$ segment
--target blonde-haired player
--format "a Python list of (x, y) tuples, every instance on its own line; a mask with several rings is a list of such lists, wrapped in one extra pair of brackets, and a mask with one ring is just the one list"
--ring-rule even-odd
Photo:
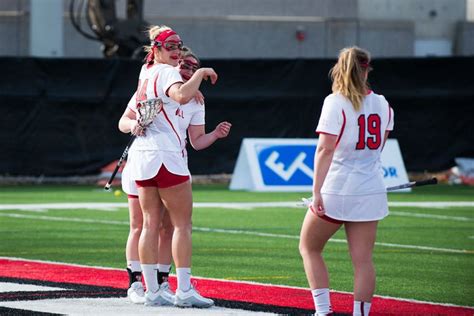
[[(138, 241), (142, 228), (142, 214), (138, 198), (138, 193), (135, 181), (132, 180), (127, 163), (122, 174), (122, 188), (128, 195), (130, 219), (130, 230), (126, 248), (127, 268), (130, 280), (130, 287), (128, 291), (128, 295), (131, 301), (135, 303), (144, 303), (143, 288), (141, 281), (141, 270), (138, 252)], [(174, 114), (178, 117), (178, 122), (180, 137), (184, 140), (182, 151), (184, 160), (187, 166), (187, 154), (185, 146), (188, 132), (190, 136), (190, 140), (194, 149), (199, 150), (204, 149), (213, 144), (217, 139), (227, 137), (230, 131), (231, 124), (227, 122), (222, 122), (210, 133), (205, 133), (205, 106), (194, 99), (184, 105), (180, 106)], [(173, 296), (174, 294), (169, 288), (168, 277), (171, 266), (172, 253), (171, 246), (174, 229), (169, 214), (163, 206), (161, 224), (159, 229), (158, 270), (158, 283), (161, 288)], [(188, 81), (200, 66), (200, 61), (189, 48), (183, 46), (178, 69), (184, 82)], [(128, 107), (132, 107), (136, 102), (136, 93), (129, 102)], [(133, 145), (131, 151), (135, 150)]]
[[(199, 68), (185, 84), (176, 68), (179, 62), (182, 45), (180, 36), (170, 28), (165, 26), (154, 26), (149, 31), (151, 45), (147, 48), (148, 54), (140, 73), (136, 97), (138, 102), (151, 99), (159, 99), (163, 105), (163, 109), (144, 133), (137, 121), (136, 104), (126, 110), (119, 122), (119, 128), (122, 132), (137, 135), (134, 145), (134, 149), (129, 155), (131, 164), (129, 162), (130, 173), (138, 188), (139, 201), (143, 216), (143, 226), (139, 241), (139, 256), (147, 290), (145, 294), (145, 305), (168, 305), (206, 307), (214, 305), (212, 300), (203, 297), (191, 286), (192, 224), (192, 196), (189, 171), (182, 156), (183, 140), (178, 131), (178, 118), (175, 114), (181, 104), (186, 104), (196, 95), (203, 79), (209, 79), (213, 85), (216, 81), (218, 76), (212, 68)], [(178, 281), (178, 289), (174, 299), (164, 288), (159, 286), (157, 279), (158, 247), (157, 243), (163, 204), (168, 211), (175, 229), (172, 245)]]
[(388, 207), (386, 191), (382, 176), (380, 156), (389, 133), (393, 128), (393, 111), (383, 96), (370, 91), (367, 80), (370, 68), (370, 56), (368, 52), (357, 47), (352, 47), (341, 50), (337, 63), (330, 72), (333, 82), (332, 89), (333, 93), (325, 99), (316, 131), (319, 135), (314, 164), (313, 200), (303, 222), (300, 239), (300, 252), (302, 256), (307, 277), (313, 295), (317, 316), (332, 313), (329, 295), (329, 275), (321, 253), (329, 238), (344, 224), (354, 271), (354, 315), (368, 315), (375, 287), (375, 272), (372, 259), (378, 221), (388, 215)]

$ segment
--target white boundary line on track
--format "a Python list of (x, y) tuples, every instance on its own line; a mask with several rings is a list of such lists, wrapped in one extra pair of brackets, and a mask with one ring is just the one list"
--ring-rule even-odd
[[(43, 216), (7, 213), (0, 213), (0, 217), (4, 217), (19, 218), (41, 220), (53, 221), (70, 222), (118, 225), (129, 225), (129, 221), (122, 221), (104, 220), (68, 217)], [(194, 232), (195, 231), (229, 234), (235, 234), (265, 237), (291, 239), (299, 240), (299, 236), (282, 234), (264, 233), (252, 231), (238, 230), (224, 229), (200, 227), (193, 227)], [(422, 246), (387, 243), (376, 242), (375, 245), (396, 248), (413, 249), (440, 252), (466, 254), (470, 254), (474, 253), (472, 250), (457, 249), (441, 248)], [(347, 243), (346, 239), (340, 239), (332, 238), (328, 241), (338, 243)]]
[[(309, 291), (309, 288), (293, 286), (275, 284), (252, 282), (254, 281), (227, 280), (212, 278), (196, 276), (193, 275), (193, 278), (207, 280), (229, 283), (247, 284), (254, 285), (269, 287), (276, 287), (294, 289), (305, 290)], [(113, 268), (110, 267), (92, 266), (60, 262), (56, 262), (44, 260), (37, 260), (14, 257), (4, 257), (0, 256), (0, 259), (7, 260), (20, 260), (30, 262), (44, 263), (56, 265), (67, 265), (76, 267), (87, 268), (92, 268), (105, 270), (118, 271), (123, 271), (123, 269)], [(458, 305), (447, 303), (440, 303), (428, 301), (422, 301), (414, 299), (399, 298), (388, 296), (374, 295), (375, 297), (398, 300), (408, 302), (426, 304), (438, 305), (450, 307), (458, 307), (469, 308), (474, 310), (474, 306), (468, 306)], [(345, 294), (353, 294), (352, 292), (340, 291), (332, 290), (331, 288), (331, 292)]]

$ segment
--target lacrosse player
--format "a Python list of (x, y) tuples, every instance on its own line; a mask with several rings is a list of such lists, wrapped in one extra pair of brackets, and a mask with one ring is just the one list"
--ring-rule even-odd
[[(154, 26), (149, 31), (151, 45), (146, 48), (148, 55), (140, 73), (136, 97), (137, 103), (126, 110), (119, 122), (119, 129), (125, 133), (131, 133), (138, 136), (129, 155), (129, 172), (137, 186), (140, 206), (143, 214), (143, 226), (139, 241), (138, 251), (146, 286), (145, 305), (174, 305), (182, 307), (210, 307), (215, 303), (211, 300), (203, 297), (190, 285), (192, 245), (191, 236), (192, 196), (189, 171), (183, 157), (184, 140), (179, 132), (179, 122), (176, 113), (182, 104), (188, 103), (197, 93), (202, 80), (210, 79), (212, 85), (217, 81), (217, 75), (212, 68), (199, 68), (185, 84), (176, 68), (179, 62), (182, 45), (179, 35), (167, 26)], [(174, 297), (162, 286), (158, 284), (157, 266), (158, 260), (158, 238), (161, 221), (161, 210), (164, 205), (168, 211), (174, 227), (172, 246), (178, 282), (177, 292)], [(157, 100), (162, 104), (162, 108), (152, 123), (144, 130), (137, 119), (137, 107), (145, 100)]]
[(367, 79), (371, 69), (369, 52), (355, 46), (341, 50), (337, 63), (330, 72), (333, 83), (332, 88), (333, 93), (325, 99), (316, 132), (320, 134), (314, 162), (313, 199), (302, 225), (299, 248), (303, 259), (305, 270), (313, 296), (317, 315), (326, 315), (331, 313), (328, 272), (321, 253), (330, 237), (344, 224), (354, 271), (354, 305), (353, 315), (368, 315), (375, 287), (375, 272), (372, 260), (372, 253), (376, 237), (377, 222), (388, 215), (387, 195), (382, 175), (380, 155), (389, 133), (393, 128), (393, 111), (383, 96), (370, 91)]
[[(142, 214), (138, 198), (138, 193), (135, 182), (131, 178), (129, 174), (129, 169), (126, 165), (122, 173), (122, 189), (128, 196), (130, 219), (130, 229), (126, 247), (127, 269), (129, 276), (129, 285), (128, 296), (131, 301), (138, 304), (144, 304), (144, 292), (141, 280), (141, 269), (138, 252), (138, 242), (142, 228)], [(175, 114), (179, 117), (178, 122), (180, 134), (186, 146), (187, 133), (189, 133), (191, 143), (194, 149), (199, 150), (207, 148), (211, 145), (218, 139), (227, 137), (230, 131), (231, 124), (227, 122), (222, 122), (210, 133), (205, 134), (205, 106), (194, 99), (187, 104), (181, 107)], [(163, 215), (159, 232), (158, 265), (158, 284), (173, 296), (174, 294), (169, 287), (168, 278), (171, 267), (172, 254), (171, 247), (174, 228), (171, 222), (168, 212), (163, 207), (162, 211)], [(182, 77), (184, 82), (188, 81), (200, 66), (200, 61), (192, 51), (187, 47), (183, 47), (180, 62), (178, 68)], [(137, 102), (135, 93), (129, 102), (128, 107), (131, 107)], [(187, 166), (187, 152), (185, 146), (183, 146), (183, 152), (185, 161)]]

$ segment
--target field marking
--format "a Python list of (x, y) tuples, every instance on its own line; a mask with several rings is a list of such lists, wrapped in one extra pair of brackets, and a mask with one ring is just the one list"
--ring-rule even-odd
[[(5, 213), (0, 213), (0, 216), (6, 217), (53, 221), (86, 223), (120, 225), (129, 225), (129, 221), (122, 221), (104, 220), (80, 218), (73, 218), (49, 216), (42, 216), (21, 214)], [(213, 228), (201, 227), (193, 227), (193, 231), (229, 234), (251, 235), (252, 236), (277, 238), (292, 239), (299, 240), (299, 236), (295, 235), (264, 233), (252, 231), (238, 230)], [(379, 246), (398, 248), (422, 250), (440, 252), (467, 254), (473, 254), (474, 250), (442, 248), (423, 246), (376, 242), (375, 244)], [(328, 241), (338, 243), (348, 243), (345, 239), (332, 238)]]
[[(1, 307), (6, 307), (24, 310), (32, 313), (36, 312), (51, 313), (67, 315), (153, 315), (172, 316), (181, 315), (183, 312), (175, 306), (162, 306), (158, 307), (132, 304), (127, 298), (60, 298), (58, 299), (35, 300), (25, 301), (7, 301), (1, 302)], [(200, 315), (204, 316), (211, 315), (245, 315), (249, 316), (258, 315), (276, 315), (276, 313), (252, 311), (214, 306), (207, 309), (200, 309), (194, 308), (186, 310), (185, 314), (190, 315)]]
[(463, 221), (473, 221), (474, 219), (474, 218), (465, 217), (451, 216), (442, 215), (430, 214), (418, 213), (406, 212), (394, 211), (390, 211), (389, 214), (390, 215), (409, 217), (425, 218), (436, 219), (446, 220)]
[[(20, 261), (39, 264), (46, 264), (63, 268), (66, 266), (81, 268), (95, 269), (109, 271), (123, 272), (122, 268), (107, 267), (101, 266), (61, 262), (45, 260), (14, 257), (10, 257), (0, 256), (0, 260), (16, 261)], [(230, 283), (234, 284), (251, 285), (249, 286), (256, 285), (265, 288), (280, 288), (310, 291), (307, 287), (294, 286), (288, 285), (265, 283), (261, 283), (253, 281), (241, 280), (229, 280), (207, 277), (197, 276), (193, 275), (194, 279), (220, 282), (225, 284)], [(474, 306), (458, 305), (450, 303), (443, 303), (431, 301), (424, 301), (408, 298), (402, 298), (385, 295), (376, 295), (373, 296), (384, 299), (398, 300), (403, 302), (434, 305), (438, 306), (467, 308), (474, 310)], [(352, 292), (331, 289), (331, 293), (354, 295)], [(177, 276), (171, 273), (170, 276), (175, 277)]]
[(68, 209), (83, 209), (114, 212), (122, 208), (127, 208), (129, 204), (125, 203), (39, 203), (37, 204), (0, 204), (0, 211), (5, 210), (15, 210), (30, 211), (43, 212), (49, 209), (57, 209), (61, 210)]
[[(0, 204), (0, 211), (9, 211), (13, 210), (39, 212), (45, 212), (49, 209), (63, 210), (68, 209), (84, 209), (100, 211), (113, 212), (117, 211), (122, 208), (127, 208), (129, 204), (121, 202), (122, 203), (56, 203), (34, 204)], [(293, 208), (304, 208), (295, 202), (256, 202), (232, 203), (210, 202), (196, 202), (192, 207), (199, 208), (218, 208), (250, 211), (256, 208), (272, 207)], [(463, 202), (389, 202), (389, 206), (400, 207), (415, 207), (426, 208), (431, 207), (435, 208), (458, 207), (467, 207), (474, 206), (474, 202), (467, 201)], [(391, 211), (389, 215), (399, 216), (423, 218), (459, 221), (474, 221), (472, 217), (453, 216), (395, 211)]]
[[(121, 208), (127, 208), (128, 204), (125, 202), (98, 202), (80, 203), (47, 203), (25, 204), (0, 204), (0, 210), (26, 210), (49, 209), (98, 209), (108, 211), (114, 211)], [(278, 202), (196, 202), (192, 205), (197, 208), (216, 208), (239, 209), (247, 209), (273, 207), (282, 208), (303, 208), (302, 202), (294, 201), (282, 201)], [(468, 207), (474, 207), (474, 201), (439, 201), (435, 202), (388, 202), (388, 205), (394, 207), (432, 208)]]

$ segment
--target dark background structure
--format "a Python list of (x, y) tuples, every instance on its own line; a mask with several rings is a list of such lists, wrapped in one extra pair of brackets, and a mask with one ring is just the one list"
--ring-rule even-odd
[[(128, 140), (128, 136), (118, 132), (117, 123), (129, 99), (136, 88), (141, 62), (122, 59), (59, 59), (2, 57), (0, 63), (3, 75), (0, 81), (0, 127), (0, 147), (2, 151), (0, 162), (0, 175), (17, 176), (44, 176), (55, 177), (97, 174), (103, 166), (119, 158)], [(206, 125), (209, 132), (219, 121), (228, 120), (234, 125), (228, 139), (219, 141), (210, 148), (199, 152), (189, 149), (190, 170), (194, 174), (232, 173), (242, 139), (246, 137), (290, 138), (316, 138), (315, 131), (324, 97), (330, 93), (330, 82), (327, 73), (336, 60), (320, 59), (271, 60), (240, 59), (236, 60), (203, 60), (204, 66), (214, 67), (220, 76), (217, 84), (204, 83), (201, 89), (206, 98)], [(376, 93), (383, 94), (395, 110), (395, 130), (390, 137), (398, 139), (408, 171), (438, 171), (454, 166), (454, 157), (474, 157), (474, 80), (470, 77), (474, 71), (474, 57), (451, 57), (447, 58), (401, 58), (377, 59), (373, 61), (374, 70), (370, 75), (371, 86)]]

